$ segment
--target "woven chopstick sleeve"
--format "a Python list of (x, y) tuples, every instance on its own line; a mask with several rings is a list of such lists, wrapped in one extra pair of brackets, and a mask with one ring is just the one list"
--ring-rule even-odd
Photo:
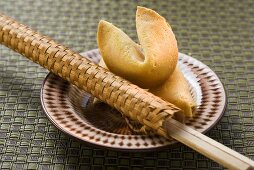
[(80, 88), (90, 93), (101, 100), (114, 107), (128, 117), (139, 122), (146, 127), (146, 129), (151, 130), (161, 135), (166, 136), (166, 134), (162, 126), (164, 120), (170, 117), (174, 117), (182, 120), (182, 112), (175, 106), (155, 96), (119, 77), (99, 66), (89, 61), (80, 55), (65, 47), (57, 43), (51, 39), (45, 36), (43, 36), (29, 28), (4, 15), (0, 15), (0, 43), (16, 51), (24, 56), (46, 68), (50, 71), (75, 85)]

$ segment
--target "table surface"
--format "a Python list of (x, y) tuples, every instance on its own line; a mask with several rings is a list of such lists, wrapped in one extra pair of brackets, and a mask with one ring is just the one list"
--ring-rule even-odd
[[(222, 2), (210, 0), (200, 1), (191, 0), (187, 1), (138, 1), (130, 0), (120, 1), (98, 0), (94, 1), (66, 0), (59, 1), (47, 0), (36, 1), (32, 0), (0, 0), (0, 11), (52, 38), (78, 52), (82, 52), (90, 49), (97, 48), (96, 39), (97, 24), (100, 19), (105, 19), (120, 27), (133, 39), (137, 40), (135, 28), (135, 11), (137, 5), (145, 6), (156, 10), (169, 21), (178, 40), (179, 50), (196, 58), (203, 62), (216, 72), (225, 86), (228, 99), (228, 105), (224, 116), (218, 125), (210, 131), (207, 135), (217, 141), (249, 157), (254, 160), (254, 121), (253, 117), (254, 89), (254, 10), (254, 0), (238, 1), (229, 0)], [(224, 169), (221, 166), (183, 145), (161, 151), (142, 153), (130, 153), (99, 149), (73, 139), (59, 131), (47, 118), (43, 112), (40, 103), (40, 89), (43, 81), (48, 71), (1, 45), (0, 47), (0, 169), (93, 169), (97, 170), (104, 169), (108, 170), (119, 169), (162, 169)]]

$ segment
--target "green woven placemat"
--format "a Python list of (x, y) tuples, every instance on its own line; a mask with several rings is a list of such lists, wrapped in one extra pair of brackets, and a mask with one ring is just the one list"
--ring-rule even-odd
[[(212, 68), (219, 76), (226, 88), (228, 99), (228, 108), (220, 123), (212, 130), (207, 135), (249, 157), (254, 159), (254, 126), (253, 111), (254, 89), (254, 24), (254, 1), (250, 0), (241, 1), (234, 1), (230, 0), (221, 2), (212, 0), (198, 1), (194, 0), (188, 1), (129, 1), (98, 1), (63, 0), (59, 1), (47, 0), (36, 1), (32, 0), (0, 0), (0, 11), (10, 16), (67, 46), (79, 52), (97, 48), (96, 41), (96, 34), (97, 24), (100, 19), (105, 19), (112, 22), (121, 28), (133, 38), (137, 39), (135, 28), (135, 9), (138, 4), (154, 9), (167, 18), (170, 22), (177, 37), (180, 51), (188, 54), (200, 60)], [(53, 126), (45, 116), (40, 105), (40, 88), (47, 71), (17, 54), (0, 45), (0, 169), (93, 169), (97, 170), (132, 169), (152, 169), (223, 169), (219, 165), (183, 145), (161, 151), (145, 153), (129, 153), (97, 149), (80, 142), (65, 135)]]

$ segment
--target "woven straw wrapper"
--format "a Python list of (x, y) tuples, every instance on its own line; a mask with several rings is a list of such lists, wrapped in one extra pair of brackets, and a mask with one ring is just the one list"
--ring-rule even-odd
[[(17, 1), (0, 1), (0, 11), (10, 16), (67, 46), (79, 52), (86, 51), (97, 47), (96, 42), (96, 32), (98, 21), (102, 18), (112, 22), (122, 28), (133, 38), (137, 39), (135, 29), (135, 9), (138, 4), (154, 9), (169, 20), (178, 40), (179, 48), (181, 52), (188, 54), (200, 60), (209, 66), (217, 73), (224, 84), (228, 97), (228, 108), (221, 122), (207, 134), (212, 138), (254, 159), (254, 151), (253, 147), (254, 137), (253, 101), (254, 95), (253, 89), (254, 77), (253, 73), (254, 67), (253, 56), (254, 52), (253, 45), (253, 12), (254, 2), (247, 0), (240, 3), (237, 1), (217, 2), (209, 0), (199, 2), (195, 1), (163, 1), (159, 2), (151, 1), (142, 2), (128, 1), (115, 2), (111, 1), (78, 1), (64, 0), (56, 2), (48, 0), (40, 1), (25, 0)], [(41, 85), (47, 71), (23, 57), (0, 45), (0, 82), (0, 163), (0, 169), (38, 169), (42, 168), (49, 169), (76, 169), (80, 168), (87, 169), (170, 169), (181, 169), (185, 168), (196, 169), (223, 169), (219, 165), (183, 145), (162, 151), (146, 153), (127, 153), (93, 148), (68, 137), (54, 127), (42, 112), (39, 99)]]

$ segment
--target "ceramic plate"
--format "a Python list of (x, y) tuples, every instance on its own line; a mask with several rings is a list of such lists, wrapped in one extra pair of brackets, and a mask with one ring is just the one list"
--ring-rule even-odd
[[(66, 133), (85, 142), (99, 146), (114, 149), (134, 151), (141, 150), (150, 150), (157, 149), (177, 143), (177, 141), (170, 139), (166, 139), (157, 135), (143, 135), (132, 132), (119, 112), (103, 103), (93, 104), (93, 97), (87, 93), (78, 89), (74, 86), (63, 80), (59, 77), (51, 73), (49, 73), (44, 82), (41, 91), (41, 101), (44, 112), (57, 128)], [(205, 133), (215, 125), (222, 116), (226, 106), (226, 97), (224, 87), (216, 74), (207, 66), (201, 62), (185, 54), (179, 53), (179, 60), (178, 64), (189, 84), (192, 95), (198, 105), (197, 112), (194, 117), (187, 120), (186, 125), (195, 129), (200, 132)], [(82, 54), (92, 61), (98, 63), (101, 58), (97, 49), (82, 53)]]

